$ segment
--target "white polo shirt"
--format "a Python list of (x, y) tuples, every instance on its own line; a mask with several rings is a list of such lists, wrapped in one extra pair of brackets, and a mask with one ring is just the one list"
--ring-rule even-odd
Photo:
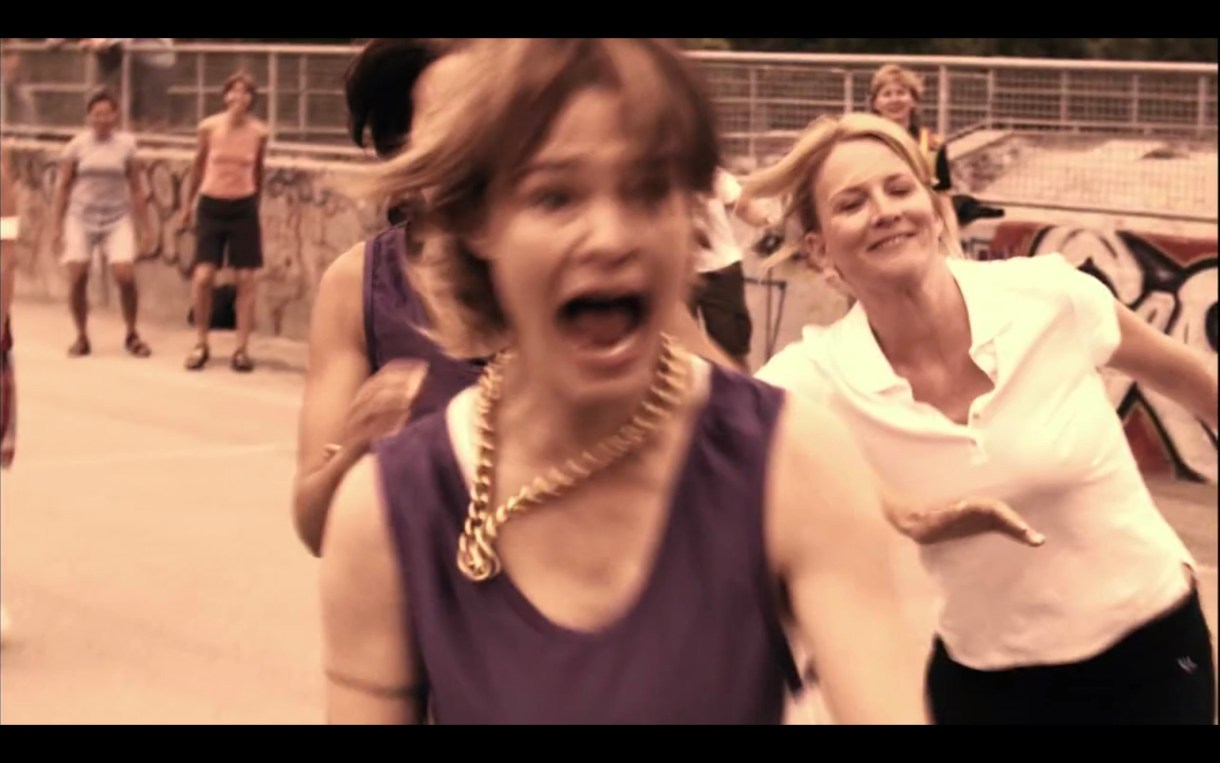
[(705, 200), (707, 207), (706, 219), (702, 221), (709, 246), (699, 246), (696, 253), (696, 273), (703, 274), (719, 271), (743, 261), (743, 252), (735, 237), (728, 210), (735, 207), (742, 195), (742, 187), (732, 174), (723, 169), (718, 169), (715, 176), (713, 194)]
[(941, 593), (940, 635), (954, 660), (979, 670), (1073, 663), (1097, 656), (1183, 599), (1191, 589), (1183, 567), (1195, 565), (1188, 551), (1153, 503), (1097, 369), (1107, 364), (1121, 340), (1114, 298), (1103, 284), (1070, 266), (1059, 254), (986, 263), (950, 259), (950, 267), (965, 297), (973, 336), (972, 357), (996, 387), (972, 406), (968, 426), (957, 425), (932, 406), (915, 401), (910, 383), (897, 375), (880, 349), (861, 305), (833, 327), (808, 327), (802, 340), (786, 349), (759, 373), (759, 379), (827, 404), (850, 426), (874, 468), (890, 486), (911, 501), (938, 505), (977, 495), (1005, 500), (1049, 540), (1044, 548), (1032, 549), (995, 534), (923, 547), (921, 557)]

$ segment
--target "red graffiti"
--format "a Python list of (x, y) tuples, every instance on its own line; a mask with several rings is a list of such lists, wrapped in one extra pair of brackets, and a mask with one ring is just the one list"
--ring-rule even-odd
[[(1205, 354), (1217, 352), (1217, 240), (1164, 235), (1050, 226), (1029, 222), (1006, 222), (999, 225), (989, 245), (972, 247), (977, 258), (989, 260), (1060, 253), (1083, 271), (1103, 282), (1121, 301), (1155, 328)], [(1107, 388), (1122, 420), (1134, 455), (1144, 471), (1198, 481), (1217, 481), (1217, 434), (1162, 394), (1141, 388), (1128, 379), (1106, 371)]]

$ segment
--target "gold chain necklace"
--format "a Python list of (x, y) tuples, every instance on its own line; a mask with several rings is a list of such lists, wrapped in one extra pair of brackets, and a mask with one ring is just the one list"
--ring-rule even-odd
[(480, 380), (480, 391), (476, 411), (476, 425), (479, 453), (469, 512), (459, 544), (457, 564), (461, 572), (474, 583), (488, 582), (502, 573), (502, 563), (495, 548), (500, 529), (512, 518), (549, 500), (555, 500), (595, 476), (639, 451), (673, 415), (684, 399), (689, 379), (689, 367), (671, 336), (663, 336), (662, 353), (653, 383), (635, 416), (615, 434), (581, 455), (537, 478), (508, 501), (492, 511), (490, 505), (493, 492), (496, 450), (496, 431), (495, 416), (502, 397), (504, 367), (510, 356), (504, 353), (488, 366)]

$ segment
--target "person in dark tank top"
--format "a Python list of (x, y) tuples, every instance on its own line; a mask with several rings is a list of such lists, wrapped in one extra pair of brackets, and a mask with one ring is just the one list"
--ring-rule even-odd
[[(390, 228), (340, 256), (328, 269), (320, 283), (313, 311), (308, 375), (301, 413), (293, 510), (297, 534), (314, 556), (320, 554), (328, 510), (340, 480), (368, 451), (371, 442), (444, 407), (454, 395), (477, 381), (485, 350), (476, 347), (455, 358), (441, 350), (428, 331), (435, 319), (417, 295), (419, 275), (410, 241), (412, 199), (389, 205)], [(380, 159), (388, 159), (401, 150), (417, 117), (442, 104), (444, 93), (465, 59), (462, 39), (381, 38), (370, 41), (349, 67), (345, 85), (351, 135), (357, 146), (371, 145)], [(723, 363), (732, 362), (706, 338), (686, 311), (675, 311), (670, 326), (693, 351)]]
[(409, 146), (379, 173), (382, 199), (418, 199), (419, 297), (437, 321), (430, 332), (451, 356), (462, 357), (477, 345), (496, 351), (476, 386), (462, 391), (446, 407), (381, 440), (346, 476), (330, 514), (321, 565), (328, 718), (335, 724), (774, 724), (782, 721), (785, 695), (799, 680), (784, 630), (789, 625), (815, 666), (828, 706), (842, 723), (925, 723), (919, 654), (911, 652), (890, 569), (892, 544), (877, 483), (842, 424), (778, 390), (699, 359), (666, 333), (666, 315), (682, 311), (692, 271), (695, 199), (709, 192), (719, 153), (711, 103), (682, 54), (660, 39), (529, 39), (473, 40), (443, 110), (414, 128)]
[[(410, 204), (390, 205), (388, 229), (337, 258), (320, 281), (312, 318), (309, 367), (300, 418), (297, 474), (294, 493), (294, 516), (298, 535), (314, 556), (320, 553), (328, 508), (341, 479), (377, 439), (400, 428), (410, 419), (441, 409), (454, 394), (477, 380), (480, 364), (448, 358), (422, 329), (430, 323), (408, 276), (407, 230)], [(388, 159), (402, 147), (423, 96), (446, 78), (445, 67), (431, 68), (452, 46), (452, 42), (418, 38), (384, 38), (371, 41), (352, 62), (346, 77), (346, 91), (351, 137), (359, 147), (371, 146), (380, 159)]]

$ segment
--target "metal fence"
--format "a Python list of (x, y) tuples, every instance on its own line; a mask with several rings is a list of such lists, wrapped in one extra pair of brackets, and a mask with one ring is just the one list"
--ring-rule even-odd
[[(1128, 63), (981, 58), (725, 53), (696, 53), (716, 102), (727, 153), (742, 170), (768, 163), (785, 151), (799, 132), (816, 117), (868, 109), (871, 75), (884, 63), (899, 63), (923, 75), (926, 88), (922, 111), (924, 121), (950, 139), (954, 164), (986, 145), (1002, 158), (1001, 178), (968, 189), (996, 202), (1062, 206), (1078, 201), (1082, 208), (1138, 214), (1170, 214), (1216, 221), (1217, 65), (1211, 64)], [(67, 46), (53, 51), (38, 42), (6, 42), (3, 123), (5, 133), (67, 136), (81, 128), (83, 95), (102, 83), (120, 91), (125, 123), (149, 141), (190, 143), (199, 120), (222, 108), (222, 82), (238, 69), (249, 72), (264, 86), (254, 111), (270, 125), (273, 150), (362, 156), (347, 142), (342, 76), (356, 49), (348, 46), (177, 45), (172, 64), (160, 72), (144, 62), (161, 49), (133, 45), (115, 71), (107, 72), (97, 56)], [(1139, 186), (1147, 193), (1131, 199)]]
[[(868, 109), (871, 77), (882, 64), (898, 63), (921, 75), (926, 88), (922, 110), (925, 121), (949, 138), (985, 128), (1174, 136), (1216, 140), (1217, 65), (1211, 64), (1184, 64), (1060, 61), (990, 58), (701, 53), (696, 56), (702, 62), (720, 107), (723, 127), (730, 138), (749, 142), (780, 133), (798, 131), (818, 116)], [(746, 146), (745, 154), (758, 156), (758, 149)]]
[(228, 77), (239, 71), (249, 73), (260, 87), (252, 112), (269, 124), (272, 149), (308, 152), (358, 154), (347, 139), (343, 75), (356, 50), (349, 46), (176, 45), (169, 65), (162, 68), (150, 64), (164, 48), (141, 45), (129, 45), (117, 68), (109, 71), (100, 57), (80, 50), (70, 43), (54, 50), (41, 43), (6, 42), (6, 69), (16, 68), (15, 83), (5, 79), (3, 128), (6, 133), (67, 136), (79, 131), (83, 123), (83, 104), (88, 93), (105, 86), (121, 99), (123, 124), (146, 140), (168, 143), (192, 142), (198, 124), (204, 117), (223, 110), (223, 85)]
[(868, 110), (872, 75), (884, 64), (897, 63), (918, 73), (926, 85), (920, 117), (949, 140), (957, 188), (997, 204), (1132, 215), (1160, 216), (1215, 223), (1217, 218), (1217, 65), (1208, 64), (1131, 63), (987, 58), (697, 53), (716, 99), (725, 149), (745, 170), (770, 163), (787, 150), (800, 131), (817, 117)]

